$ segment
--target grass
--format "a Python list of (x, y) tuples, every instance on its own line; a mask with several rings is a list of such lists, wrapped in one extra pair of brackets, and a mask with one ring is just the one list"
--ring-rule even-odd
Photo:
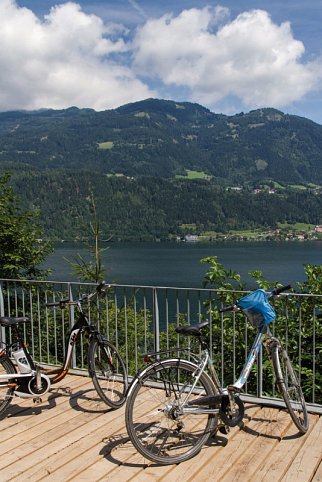
[(146, 118), (150, 119), (150, 117), (149, 113), (143, 112), (137, 112), (139, 113), (135, 113), (134, 116), (140, 118)]
[(284, 229), (301, 232), (308, 232), (313, 230), (315, 226), (316, 225), (304, 223), (296, 223), (292, 224), (286, 223), (278, 223), (278, 228), (280, 229)]
[(99, 149), (108, 150), (113, 148), (114, 147), (114, 143), (111, 141), (108, 141), (104, 142), (98, 143), (98, 147)]
[(229, 231), (230, 236), (231, 235), (235, 235), (247, 238), (253, 238), (257, 237), (265, 231), (258, 229), (256, 230), (235, 230)]
[(296, 185), (289, 185), (289, 188), (297, 190), (306, 190), (307, 188), (307, 186), (305, 185), (298, 185), (294, 184)]
[(191, 180), (196, 179), (201, 179), (210, 180), (211, 178), (211, 176), (202, 171), (186, 170), (186, 175), (176, 175), (176, 178), (187, 179)]
[(285, 189), (285, 187), (277, 182), (275, 181), (273, 181), (273, 187), (276, 189)]
[(185, 229), (196, 230), (197, 228), (196, 224), (194, 223), (190, 224), (182, 224), (181, 223), (180, 228)]

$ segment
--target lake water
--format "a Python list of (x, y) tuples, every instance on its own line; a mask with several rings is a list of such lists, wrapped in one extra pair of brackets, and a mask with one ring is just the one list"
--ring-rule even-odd
[[(102, 263), (107, 269), (105, 277), (106, 281), (111, 283), (162, 286), (195, 287), (202, 287), (202, 281), (208, 265), (200, 262), (200, 259), (209, 256), (218, 256), (218, 261), (228, 268), (233, 269), (242, 275), (242, 279), (247, 281), (249, 288), (255, 287), (254, 283), (248, 275), (250, 271), (261, 270), (265, 278), (272, 281), (278, 281), (284, 284), (293, 284), (297, 281), (304, 281), (306, 277), (303, 268), (303, 264), (322, 264), (322, 242), (316, 241), (292, 242), (239, 242), (205, 243), (109, 243), (109, 249), (102, 254)], [(88, 253), (85, 249), (62, 245), (56, 248), (55, 252), (47, 258), (45, 266), (54, 270), (49, 279), (59, 281), (75, 281), (76, 277), (72, 273), (72, 268), (65, 258), (72, 261), (78, 253), (88, 259)]]

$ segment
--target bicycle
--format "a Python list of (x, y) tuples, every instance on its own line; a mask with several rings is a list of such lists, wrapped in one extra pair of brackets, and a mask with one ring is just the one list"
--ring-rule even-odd
[[(262, 288), (243, 297), (233, 305), (219, 310), (221, 312), (237, 310), (243, 312), (257, 329), (255, 340), (239, 377), (235, 383), (224, 388), (221, 386), (202, 331), (210, 324), (207, 320), (196, 325), (178, 326), (175, 331), (184, 336), (195, 336), (201, 345), (201, 355), (191, 354), (193, 361), (178, 357), (162, 359), (162, 355), (188, 349), (181, 348), (148, 354), (145, 359), (155, 361), (137, 374), (129, 390), (126, 407), (126, 425), (129, 436), (135, 448), (146, 458), (159, 464), (176, 464), (191, 458), (199, 452), (210, 436), (218, 430), (224, 433), (228, 433), (229, 428), (241, 424), (244, 414), (244, 404), (239, 395), (248, 378), (261, 346), (265, 346), (272, 364), (276, 379), (275, 381), (293, 421), (302, 435), (308, 430), (308, 418), (306, 405), (301, 388), (286, 351), (279, 340), (271, 334), (268, 326), (275, 318), (275, 312), (268, 299), (289, 289), (290, 285), (271, 291), (269, 297)], [(208, 366), (209, 374), (205, 370)]]
[(75, 306), (78, 310), (78, 317), (70, 332), (68, 340), (68, 347), (61, 367), (46, 370), (39, 364), (34, 361), (22, 336), (20, 326), (30, 321), (29, 317), (0, 317), (0, 326), (5, 327), (10, 327), (13, 334), (14, 341), (8, 344), (2, 343), (3, 347), (0, 352), (0, 414), (4, 412), (14, 396), (25, 398), (32, 397), (36, 403), (41, 401), (41, 396), (47, 393), (52, 385), (60, 381), (66, 376), (70, 369), (73, 351), (76, 343), (81, 333), (85, 333), (89, 338), (88, 361), (88, 371), (98, 395), (109, 407), (116, 409), (122, 406), (125, 402), (128, 385), (127, 372), (123, 361), (115, 346), (101, 334), (88, 319), (83, 310), (82, 305), (89, 302), (96, 296), (104, 292), (109, 287), (103, 282), (98, 285), (93, 293), (84, 295), (76, 301), (68, 299), (63, 299), (57, 302), (47, 303), (47, 307), (63, 309), (67, 306)]

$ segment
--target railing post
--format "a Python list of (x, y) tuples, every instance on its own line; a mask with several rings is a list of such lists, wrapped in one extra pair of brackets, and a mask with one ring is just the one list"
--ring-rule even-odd
[[(71, 330), (75, 322), (75, 315), (74, 317), (75, 310), (73, 305), (69, 305), (69, 322), (70, 330)], [(73, 351), (71, 363), (71, 368), (76, 368), (76, 353), (75, 348)], [(71, 283), (68, 283), (68, 297), (70, 301), (73, 301), (73, 296)]]
[(154, 349), (157, 353), (160, 349), (160, 338), (159, 317), (159, 311), (158, 302), (157, 289), (153, 287), (153, 315), (154, 335)]
[[(4, 316), (4, 300), (2, 288), (2, 281), (0, 284), (0, 316)], [(1, 342), (5, 342), (5, 329), (2, 325), (0, 333), (0, 340)]]
[(261, 345), (257, 358), (257, 397), (261, 398), (263, 394), (263, 372), (262, 374), (263, 366), (263, 360), (262, 358), (263, 354), (262, 350), (262, 346)]

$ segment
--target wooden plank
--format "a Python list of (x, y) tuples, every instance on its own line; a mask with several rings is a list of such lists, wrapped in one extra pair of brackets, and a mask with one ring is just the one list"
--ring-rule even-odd
[(304, 445), (293, 461), (290, 468), (283, 478), (283, 482), (293, 482), (294, 480), (309, 481), (314, 475), (322, 460), (322, 417), (318, 417), (320, 418), (313, 428), (309, 437), (306, 437)]
[[(165, 478), (168, 480), (172, 480), (172, 474), (174, 470), (178, 475), (178, 480), (184, 481), (186, 476), (190, 476), (192, 471), (191, 467), (199, 467), (199, 460), (201, 456), (209, 460), (213, 454), (210, 450), (208, 445), (204, 446), (200, 453), (194, 458), (179, 465), (161, 466), (154, 464), (148, 460), (141, 457), (136, 453), (131, 457), (131, 450), (132, 444), (129, 445), (127, 453), (124, 449), (121, 455), (117, 458), (123, 462), (120, 466), (114, 469), (112, 473), (106, 473), (103, 480), (126, 480), (134, 477), (141, 481), (142, 480), (161, 480)], [(214, 440), (218, 440), (217, 437), (210, 442), (212, 444)], [(190, 467), (186, 472), (185, 469), (186, 466)], [(235, 431), (239, 431), (238, 427)], [(256, 407), (255, 411), (259, 409)]]
[[(79, 416), (79, 412), (76, 410), (79, 405), (77, 394), (64, 400), (58, 410), (53, 410), (52, 416), (42, 419), (41, 423), (35, 423), (35, 421), (40, 422), (34, 417), (28, 418), (28, 421), (21, 421), (17, 426), (18, 432), (9, 439), (0, 443), (0, 466), (3, 468), (7, 462), (5, 454), (9, 451), (14, 449), (15, 452), (18, 452), (20, 446), (23, 446), (24, 453), (29, 447), (32, 452), (34, 449), (34, 441), (31, 445), (29, 442), (36, 438), (38, 439), (45, 434), (50, 438), (50, 433), (53, 429), (55, 432), (55, 426), (58, 426), (68, 422), (74, 423), (73, 419)], [(104, 403), (104, 410), (99, 409), (99, 413), (106, 413), (106, 406)], [(21, 429), (19, 433), (19, 428)]]
[[(68, 480), (69, 474), (87, 467), (98, 458), (104, 458), (103, 452), (106, 445), (106, 435), (112, 433), (113, 429), (120, 431), (119, 424), (124, 421), (124, 411), (121, 415), (122, 408), (121, 410), (109, 413), (109, 423), (106, 423), (106, 416), (101, 415), (94, 423), (92, 422), (85, 427), (75, 432), (74, 437), (68, 437), (68, 440), (64, 439), (61, 444), (54, 444), (47, 449), (47, 457), (45, 457), (46, 453), (41, 454), (42, 458), (37, 465), (32, 465), (26, 470), (12, 480), (23, 481), (28, 480), (35, 481), (44, 479), (49, 480)], [(93, 473), (90, 480), (94, 480)]]
[[(196, 457), (179, 465), (158, 466), (143, 458), (132, 446), (125, 429), (124, 408), (109, 412), (106, 405), (100, 402), (90, 379), (79, 377), (70, 377), (70, 385), (74, 385), (72, 395), (57, 392), (50, 395), (55, 395), (53, 406), (44, 408), (36, 416), (32, 414), (31, 400), (25, 401), (23, 411), (1, 421), (8, 426), (2, 427), (3, 440), (0, 444), (0, 481), (5, 482), (10, 480), (35, 482), (39, 480), (54, 481), (108, 481), (117, 482), (131, 480), (140, 482), (157, 481), (177, 482), (229, 481), (237, 480), (259, 482), (275, 480), (309, 482), (322, 482), (322, 417), (310, 414), (310, 432), (303, 437), (296, 437), (297, 430), (287, 412), (265, 407), (247, 407), (248, 416), (243, 431), (236, 427), (226, 436), (220, 436), (211, 440)], [(10, 465), (4, 467), (5, 460), (10, 461)], [(147, 410), (142, 404), (142, 411)]]
[(95, 429), (104, 423), (103, 420), (105, 413), (100, 412), (95, 412), (96, 401), (92, 403), (88, 402), (88, 409), (86, 412), (82, 411), (76, 412), (77, 416), (61, 424), (58, 416), (56, 426), (53, 424), (52, 428), (42, 435), (34, 439), (28, 444), (19, 446), (0, 457), (0, 480), (10, 477), (14, 477), (22, 473), (33, 465), (41, 463), (46, 460), (49, 455), (58, 451), (63, 450), (71, 444), (83, 437), (86, 437), (87, 433)]
[(274, 422), (268, 427), (264, 425), (265, 428), (261, 432), (257, 438), (256, 442), (252, 444), (247, 448), (243, 449), (238, 459), (221, 480), (224, 481), (251, 481), (254, 476), (256, 481), (256, 473), (264, 463), (265, 465), (267, 459), (287, 430), (291, 422), (288, 414), (283, 411), (274, 411), (282, 416), (278, 418), (278, 426)]
[[(271, 431), (270, 424), (275, 423), (280, 428), (280, 421), (271, 422), (272, 418), (277, 421), (278, 410), (261, 408), (252, 414), (250, 412), (250, 420), (245, 422), (245, 427), (230, 438), (228, 435), (228, 442), (225, 446), (217, 448), (217, 450), (212, 450), (213, 457), (209, 457), (205, 458), (202, 453), (202, 457), (198, 456), (197, 461), (194, 466), (188, 467), (186, 480), (220, 480), (238, 461), (246, 450), (250, 450), (252, 446), (256, 447), (261, 433)], [(182, 463), (176, 470), (168, 476), (171, 481), (180, 480), (180, 470)]]
[[(60, 406), (64, 404), (68, 405), (71, 399), (80, 399), (80, 394), (87, 392), (92, 389), (91, 398), (96, 399), (98, 396), (87, 379), (79, 380), (77, 376), (73, 382), (69, 384), (68, 391), (66, 391), (66, 387), (57, 388), (55, 393), (46, 394), (41, 405), (37, 405), (34, 407), (32, 399), (28, 399), (29, 407), (29, 412), (25, 410), (21, 413), (16, 414), (4, 419), (1, 423), (1, 428), (2, 432), (1, 443), (5, 441), (6, 434), (10, 434), (13, 436), (17, 433), (21, 433), (25, 428), (29, 430), (31, 422), (33, 427), (34, 427), (41, 423), (44, 419), (48, 420), (53, 417), (62, 410), (66, 410), (66, 407), (61, 408)], [(39, 413), (34, 412), (35, 407)]]
[(64, 391), (65, 387), (45, 395), (41, 404), (35, 405), (31, 399), (28, 400), (23, 409), (15, 412), (12, 412), (0, 422), (1, 432), (1, 443), (19, 433), (30, 428), (30, 421), (32, 421), (33, 426), (42, 423), (44, 419), (49, 419), (52, 417), (56, 416), (57, 410), (60, 411), (65, 408), (58, 408), (64, 403), (77, 395), (73, 394), (73, 391), (89, 387), (88, 382), (80, 377), (76, 377), (69, 385), (68, 389), (70, 389), (71, 393)]
[[(122, 457), (118, 459), (121, 461), (120, 466), (114, 469), (113, 473), (113, 477), (116, 481), (116, 479), (122, 477), (123, 480), (134, 476), (138, 477), (142, 477), (146, 472), (146, 467), (157, 467), (158, 477), (160, 477), (162, 473), (167, 473), (169, 470), (169, 466), (160, 466), (155, 464), (141, 455), (135, 450), (130, 441), (129, 441), (127, 445), (123, 447), (122, 454), (117, 454)], [(193, 417), (193, 416), (189, 418), (193, 420), (192, 429), (193, 430), (197, 429), (199, 425), (198, 417)], [(106, 474), (106, 477), (111, 477), (111, 474)], [(186, 421), (187, 425), (190, 422)]]
[[(143, 458), (133, 447), (129, 442), (128, 435), (125, 428), (124, 408), (117, 412), (122, 411), (118, 419), (112, 424), (105, 425), (96, 435), (96, 443), (92, 449), (84, 448), (84, 453), (77, 453), (75, 457), (60, 467), (56, 467), (53, 473), (47, 476), (46, 480), (68, 479), (75, 477), (76, 480), (82, 476), (83, 471), (86, 471), (88, 467), (92, 467), (102, 460), (100, 464), (101, 468), (105, 474), (118, 468), (119, 463), (125, 462), (130, 457), (135, 458), (135, 465), (140, 464), (145, 466), (145, 462), (142, 463)], [(110, 439), (108, 445), (97, 442), (99, 439), (106, 438), (107, 434)], [(110, 453), (112, 449), (114, 454), (117, 450), (117, 457), (121, 454), (121, 460), (114, 460)], [(152, 402), (155, 404), (152, 408), (156, 409), (159, 404), (159, 396)], [(143, 403), (140, 410), (143, 415), (146, 411), (146, 407)], [(91, 479), (93, 476), (93, 469), (90, 469)], [(123, 470), (122, 477), (122, 481), (126, 475)], [(131, 469), (130, 476), (133, 476), (133, 469)], [(96, 466), (95, 473), (98, 469)]]
[(293, 462), (294, 459), (304, 445), (306, 438), (310, 438), (310, 433), (317, 422), (319, 418), (317, 415), (309, 415), (310, 430), (305, 436), (299, 436), (297, 429), (290, 418), (290, 423), (289, 428), (283, 438), (271, 454), (264, 465), (260, 468), (256, 474), (256, 482), (271, 482), (271, 480), (281, 480)]
[[(25, 398), (25, 399), (15, 396), (12, 401), (8, 408), (1, 416), (1, 427), (5, 427), (9, 426), (11, 422), (10, 418), (20, 414), (26, 411), (31, 412), (35, 414), (39, 412), (44, 403), (48, 402), (48, 398), (55, 398), (57, 395), (62, 394), (64, 389), (67, 390), (75, 385), (84, 385), (88, 379), (84, 377), (73, 377), (68, 385), (62, 382), (58, 385), (58, 384), (53, 386), (48, 393), (41, 397), (43, 401), (39, 405), (34, 403), (32, 398)], [(26, 416), (25, 412), (23, 416)]]
[(315, 473), (313, 477), (312, 482), (322, 482), (322, 462), (320, 462), (320, 464)]
[[(195, 457), (178, 465), (158, 467), (152, 464), (149, 465), (138, 474), (140, 481), (150, 481), (155, 480), (156, 476), (161, 480), (165, 479), (168, 480), (179, 480), (181, 481), (186, 480), (194, 474), (199, 466), (203, 466), (211, 461), (215, 461), (216, 456), (221, 449), (240, 432), (240, 427), (233, 427), (228, 435), (223, 435), (219, 432), (214, 436), (209, 438), (207, 443)], [(258, 406), (253, 406), (248, 408), (247, 407), (248, 417), (254, 416), (260, 409)]]
[[(74, 471), (71, 476), (71, 471), (72, 465), (68, 466), (67, 478), (63, 480), (73, 481), (84, 481), (93, 480), (97, 481), (103, 479), (104, 481), (111, 480), (126, 482), (125, 481), (137, 476), (137, 472), (141, 470), (145, 465), (143, 457), (138, 453), (129, 441), (128, 443), (127, 434), (122, 432), (121, 439), (117, 444), (116, 449), (109, 453), (103, 445), (99, 451), (96, 446), (93, 450), (86, 452), (86, 460), (82, 460), (82, 465), (81, 470), (77, 462), (73, 461)], [(52, 479), (46, 478), (46, 482), (50, 480), (57, 481), (56, 475), (65, 477), (64, 470), (58, 473), (54, 473)], [(123, 461), (122, 464), (121, 479), (118, 469), (118, 464), (120, 459)], [(100, 457), (97, 461), (97, 456), (100, 452)], [(87, 462), (87, 468), (83, 467)]]
[[(124, 415), (125, 407), (117, 411), (118, 417), (112, 425), (105, 421), (105, 426), (96, 435), (96, 445), (91, 449), (84, 450), (84, 454), (77, 454), (75, 458), (71, 459), (69, 463), (65, 463), (61, 468), (56, 468), (54, 472), (47, 477), (46, 480), (64, 480), (81, 477), (81, 473), (99, 460), (104, 456), (104, 461), (105, 473), (117, 469), (119, 464), (123, 462), (123, 456), (126, 461), (130, 455), (136, 458), (135, 464), (141, 464), (143, 459), (129, 442), (128, 435), (125, 426), (125, 419)], [(121, 450), (121, 461), (115, 460), (110, 455), (110, 448), (115, 446), (119, 456)], [(109, 441), (107, 447), (106, 443), (100, 443), (100, 449), (97, 445), (102, 438), (102, 436)], [(142, 404), (141, 409), (142, 414), (146, 411), (146, 407)], [(155, 408), (157, 408), (159, 401), (155, 401)], [(124, 473), (121, 477), (123, 481)]]
[(169, 476), (170, 481), (181, 481), (181, 474), (187, 480), (217, 480), (224, 475), (229, 465), (233, 466), (237, 462), (241, 455), (241, 448), (244, 452), (250, 447), (254, 447), (258, 444), (259, 434), (259, 426), (262, 430), (268, 431), (265, 426), (267, 415), (265, 417), (265, 422), (263, 422), (263, 408), (254, 406), (247, 410), (249, 418), (244, 420), (244, 427), (241, 431), (237, 426), (226, 437), (222, 437), (217, 442), (222, 442), (217, 445), (212, 445), (200, 454), (196, 458), (179, 465)]

